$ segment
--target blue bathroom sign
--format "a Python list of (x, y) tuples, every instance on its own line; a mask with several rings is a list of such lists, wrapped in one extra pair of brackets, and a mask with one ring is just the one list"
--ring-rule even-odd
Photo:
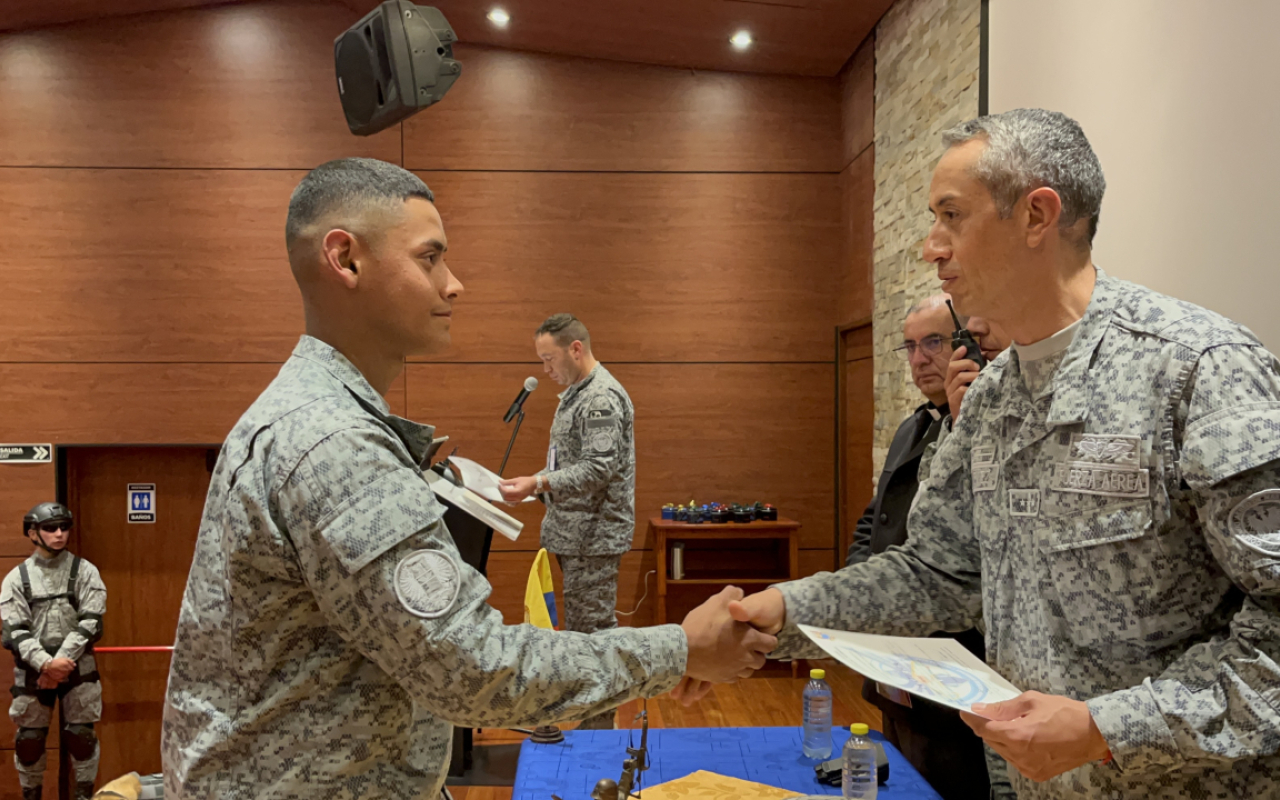
[(156, 485), (149, 483), (130, 483), (128, 487), (128, 523), (156, 523)]

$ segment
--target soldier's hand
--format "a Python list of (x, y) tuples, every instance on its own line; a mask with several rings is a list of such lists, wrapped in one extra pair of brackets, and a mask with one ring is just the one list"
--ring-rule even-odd
[(59, 681), (50, 676), (48, 673), (42, 672), (39, 676), (37, 682), (37, 688), (45, 690), (52, 689), (56, 689), (59, 684)]
[(962, 346), (954, 350), (947, 368), (947, 372), (944, 383), (948, 401), (948, 407), (953, 420), (958, 419), (963, 399), (969, 386), (979, 376), (979, 371), (977, 363), (965, 357), (968, 347)]
[(1103, 760), (1110, 754), (1109, 747), (1093, 720), (1086, 703), (1065, 697), (1030, 691), (1008, 701), (991, 704), (974, 704), (972, 713), (961, 712), (962, 719), (988, 744), (1026, 777), (1038, 783), (1090, 762)]
[(729, 603), (742, 600), (744, 594), (740, 588), (729, 586), (689, 613), (682, 624), (688, 641), (686, 676), (701, 681), (724, 683), (748, 676), (764, 665), (766, 654), (776, 647), (776, 638), (735, 619), (729, 613)]
[(512, 479), (500, 481), (499, 487), (503, 497), (507, 502), (520, 502), (533, 493), (536, 487), (536, 477), (518, 477)]
[(759, 630), (770, 635), (778, 634), (785, 622), (786, 610), (784, 595), (776, 589), (770, 588), (729, 604), (729, 613), (735, 620), (747, 623)]
[(66, 681), (76, 666), (75, 662), (66, 658), (54, 658), (45, 665), (43, 672), (55, 681), (55, 685), (62, 682)]

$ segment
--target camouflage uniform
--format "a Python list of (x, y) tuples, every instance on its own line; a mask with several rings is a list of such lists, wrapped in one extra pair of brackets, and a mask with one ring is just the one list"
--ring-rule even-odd
[[(96, 567), (65, 550), (49, 560), (33, 554), (5, 577), (0, 588), (0, 615), (3, 619), (5, 645), (15, 653), (15, 680), (10, 716), (17, 729), (14, 759), (21, 786), (27, 791), (42, 786), (47, 759), (46, 742), (55, 701), (60, 705), (61, 724), (67, 729), (63, 740), (71, 756), (79, 796), (89, 797), (97, 773), (100, 751), (93, 726), (102, 718), (102, 692), (91, 644), (100, 639), (107, 592)], [(78, 665), (69, 678), (54, 689), (44, 690), (37, 687), (40, 670), (54, 658), (67, 658)]]
[(1255, 798), (1275, 796), (1280, 780), (1280, 666), (1280, 434), (1280, 377), (1275, 360), (1246, 329), (1208, 311), (1099, 273), (1096, 289), (1072, 342), (1036, 393), (1028, 389), (1017, 352), (1004, 353), (974, 381), (953, 432), (943, 442), (911, 512), (908, 542), (861, 565), (780, 586), (789, 609), (779, 654), (812, 655), (793, 626), (796, 622), (906, 636), (965, 629), (984, 616), (988, 661), (1018, 687), (1084, 700), (1115, 758), (1111, 764), (1092, 763), (1037, 785), (1010, 770), (1020, 798)]
[[(618, 578), (622, 556), (630, 549), (634, 530), (635, 455), (633, 433), (634, 410), (626, 391), (603, 365), (598, 364), (582, 380), (563, 391), (552, 426), (547, 469), (542, 471), (550, 491), (544, 497), (548, 506), (541, 528), (541, 545), (556, 556), (562, 571), (566, 630), (590, 633), (617, 627), (616, 609)], [(613, 710), (585, 721), (580, 728), (613, 728)]]
[(486, 603), (491, 586), (461, 560), (420, 469), (433, 429), (391, 415), (385, 402), (341, 354), (317, 340), (304, 336), (290, 360), (230, 433), (214, 473), (182, 606), (161, 732), (166, 798), (355, 799), (436, 797), (444, 781), (453, 723), (465, 726), (526, 726), (585, 715), (673, 688), (684, 670), (687, 643), (678, 626), (612, 631), (591, 636), (504, 625), (500, 613)]

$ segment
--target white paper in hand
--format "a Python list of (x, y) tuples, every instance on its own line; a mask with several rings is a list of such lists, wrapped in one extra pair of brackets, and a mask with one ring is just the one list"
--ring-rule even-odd
[[(453, 455), (449, 460), (457, 469), (464, 486), (487, 500), (500, 503), (505, 502), (500, 489), (499, 483), (502, 479), (495, 473), (474, 461)], [(529, 497), (520, 502), (531, 502), (535, 498)]]
[(798, 625), (801, 631), (830, 655), (866, 677), (959, 710), (968, 711), (974, 703), (995, 703), (1015, 698), (1021, 694), (1019, 690), (952, 638), (908, 638), (855, 633)]

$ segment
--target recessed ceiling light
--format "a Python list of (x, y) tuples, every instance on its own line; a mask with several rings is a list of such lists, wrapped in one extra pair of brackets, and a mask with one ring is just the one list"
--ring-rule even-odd
[(730, 40), (731, 44), (738, 50), (745, 50), (751, 46), (753, 39), (749, 32), (745, 31), (739, 31), (732, 36)]
[(494, 8), (487, 14), (487, 18), (497, 27), (506, 27), (510, 20), (509, 14), (504, 10), (500, 8)]

